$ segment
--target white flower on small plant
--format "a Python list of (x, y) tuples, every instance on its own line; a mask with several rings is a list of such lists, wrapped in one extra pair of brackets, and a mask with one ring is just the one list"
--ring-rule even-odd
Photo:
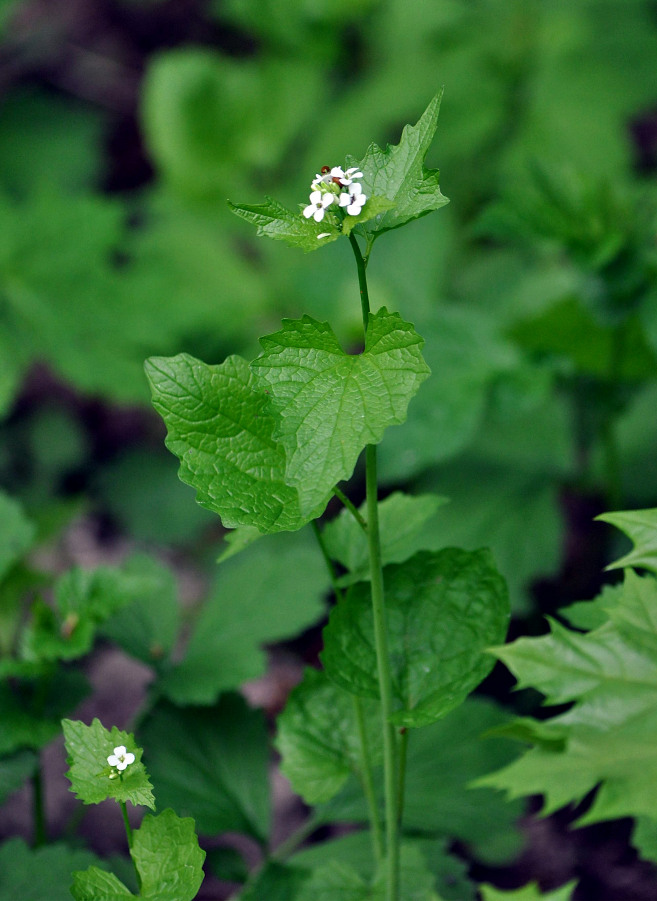
[(362, 193), (362, 186), (358, 183), (354, 183), (349, 186), (349, 190), (339, 195), (339, 207), (346, 207), (346, 212), (350, 215), (357, 216), (360, 212), (367, 199), (366, 195)]
[(327, 207), (334, 201), (334, 195), (330, 193), (316, 190), (311, 192), (309, 199), (309, 203), (303, 211), (304, 217), (308, 219), (312, 217), (317, 222), (322, 221)]
[(110, 766), (116, 769), (120, 772), (124, 771), (129, 765), (135, 762), (135, 756), (132, 752), (128, 752), (125, 746), (118, 746), (114, 748), (114, 754), (107, 756), (107, 761)]
[(363, 177), (363, 173), (356, 167), (349, 167), (346, 171), (342, 173), (340, 177), (340, 184), (346, 187), (352, 185), (355, 179)]

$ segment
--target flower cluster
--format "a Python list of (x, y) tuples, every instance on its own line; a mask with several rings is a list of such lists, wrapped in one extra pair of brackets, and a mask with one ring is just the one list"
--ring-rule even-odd
[(107, 756), (107, 761), (110, 766), (120, 772), (124, 771), (127, 767), (135, 761), (135, 756), (132, 752), (128, 752), (125, 746), (118, 746), (114, 748), (114, 754)]
[(345, 171), (340, 167), (332, 167), (324, 166), (312, 182), (309, 203), (303, 211), (304, 217), (308, 219), (312, 217), (316, 222), (321, 222), (328, 207), (337, 201), (338, 207), (344, 209), (348, 215), (357, 216), (367, 200), (367, 196), (363, 193), (361, 184), (355, 180), (364, 175), (357, 167), (351, 167)]

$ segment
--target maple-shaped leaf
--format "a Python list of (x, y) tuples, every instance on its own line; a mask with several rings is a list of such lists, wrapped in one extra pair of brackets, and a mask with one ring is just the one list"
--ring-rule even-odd
[(434, 97), (416, 125), (406, 125), (398, 145), (389, 145), (383, 150), (376, 144), (371, 144), (362, 160), (348, 159), (348, 165), (358, 167), (363, 173), (362, 183), (365, 193), (387, 198), (391, 203), (390, 208), (356, 227), (354, 232), (365, 237), (370, 245), (380, 234), (403, 225), (445, 205), (449, 202), (439, 189), (439, 170), (426, 168), (424, 162), (435, 133), (442, 92)]
[(518, 687), (533, 687), (545, 694), (547, 704), (574, 703), (568, 711), (543, 722), (525, 718), (500, 731), (535, 745), (527, 753), (506, 768), (481, 780), (476, 784), (505, 789), (511, 797), (542, 793), (546, 815), (566, 804), (581, 801), (595, 786), (600, 786), (591, 806), (579, 820), (579, 825), (622, 816), (653, 815), (657, 798), (657, 654), (657, 580), (651, 576), (642, 577), (627, 569), (621, 595), (608, 610), (606, 622), (584, 635), (553, 622), (550, 634), (539, 638), (524, 638), (493, 651), (518, 678)]

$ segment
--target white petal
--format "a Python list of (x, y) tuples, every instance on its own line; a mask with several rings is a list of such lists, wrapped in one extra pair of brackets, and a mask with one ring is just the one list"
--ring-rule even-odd
[(321, 222), (323, 218), (325, 213), (324, 207), (317, 209), (314, 211), (313, 218), (314, 218), (316, 222)]
[(120, 760), (116, 765), (115, 763), (116, 768), (120, 771), (122, 771), (126, 769), (128, 764), (126, 760)]
[(342, 193), (339, 197), (339, 207), (343, 207), (351, 203), (351, 198), (350, 194), (346, 193)]
[(313, 204), (319, 203), (321, 200), (323, 195), (321, 191), (317, 190), (311, 192), (309, 199), (310, 203)]
[(316, 209), (316, 205), (312, 204), (306, 207), (303, 211), (303, 216), (308, 219), (312, 216), (313, 216)]
[(119, 759), (117, 756), (113, 755), (108, 755), (107, 760), (108, 764), (113, 767), (118, 767), (119, 763)]
[(334, 200), (334, 194), (326, 192), (322, 197), (321, 203), (324, 208), (328, 207)]
[(125, 755), (126, 753), (126, 747), (124, 746), (119, 746), (114, 748), (114, 753), (117, 757), (121, 757)]
[(125, 756), (125, 761), (126, 765), (129, 765), (135, 762), (135, 756), (132, 752), (128, 752)]

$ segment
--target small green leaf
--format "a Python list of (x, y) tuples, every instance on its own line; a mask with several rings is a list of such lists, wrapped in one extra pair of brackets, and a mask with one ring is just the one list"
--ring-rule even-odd
[(323, 672), (307, 669), (303, 680), (290, 694), (284, 711), (279, 718), (276, 745), (282, 756), (282, 771), (308, 805), (326, 801), (339, 791), (351, 773), (358, 775), (362, 772), (362, 754), (355, 703), (361, 703), (372, 766), (380, 762), (380, 705), (371, 701), (357, 701), (329, 680)]
[[(396, 491), (378, 504), (382, 559), (384, 565), (403, 562), (419, 550), (433, 548), (424, 542), (432, 540), (425, 528), (427, 522), (432, 519), (438, 508), (447, 502), (446, 498), (431, 494), (413, 496)], [(369, 551), (366, 533), (346, 508), (325, 527), (323, 535), (327, 551), (330, 557), (340, 563), (349, 571), (349, 575), (341, 579), (342, 585), (369, 578)], [(366, 503), (359, 508), (361, 513), (366, 519)]]
[(198, 502), (221, 516), (225, 526), (254, 525), (262, 532), (295, 531), (322, 510), (312, 510), (301, 516), (297, 491), (285, 483), (286, 460), (283, 446), (273, 439), (274, 420), (270, 413), (267, 393), (260, 390), (246, 362), (238, 356), (229, 357), (222, 365), (210, 366), (185, 354), (170, 358), (152, 358), (146, 362), (146, 372), (151, 385), (153, 404), (165, 421), (168, 429), (167, 446), (181, 461), (180, 479), (196, 489)]
[(434, 97), (416, 125), (404, 127), (399, 144), (393, 146), (388, 145), (384, 151), (375, 144), (371, 144), (362, 160), (348, 159), (348, 165), (359, 167), (363, 173), (363, 186), (366, 193), (387, 198), (393, 205), (391, 209), (375, 217), (362, 226), (357, 226), (354, 232), (365, 235), (370, 243), (383, 232), (399, 227), (445, 205), (449, 200), (439, 191), (438, 170), (427, 169), (423, 164), (435, 133), (441, 98), (440, 94)]
[[(124, 802), (129, 801), (134, 805), (155, 808), (152, 786), (141, 760), (142, 750), (136, 746), (133, 735), (114, 727), (108, 732), (96, 717), (89, 727), (80, 721), (63, 720), (62, 724), (70, 769), (66, 775), (71, 783), (71, 789), (79, 800), (86, 804), (97, 804), (109, 798)], [(110, 778), (113, 773), (107, 759), (119, 745), (135, 755), (135, 760), (120, 775)]]
[(229, 206), (234, 213), (257, 227), (257, 234), (279, 240), (308, 252), (318, 249), (322, 246), (335, 240), (342, 235), (336, 224), (327, 217), (319, 223), (312, 218), (306, 220), (300, 209), (295, 213), (268, 196), (263, 204), (237, 204), (229, 201)]
[(500, 890), (490, 885), (482, 884), (480, 888), (482, 895), (483, 901), (570, 901), (577, 884), (576, 880), (565, 884), (557, 889), (543, 893), (537, 883), (533, 882), (515, 890)]
[(643, 510), (608, 513), (600, 515), (595, 518), (615, 526), (630, 538), (634, 545), (633, 550), (622, 558), (606, 568), (611, 569), (629, 567), (641, 567), (657, 575), (657, 508)]
[(147, 815), (138, 830), (134, 830), (131, 854), (140, 877), (141, 888), (138, 896), (133, 895), (113, 874), (104, 872), (95, 867), (73, 874), (74, 882), (71, 891), (76, 901), (117, 901), (137, 897), (154, 901), (191, 901), (196, 897), (204, 876), (202, 866), (206, 853), (199, 848), (193, 820), (189, 818), (181, 819), (171, 810), (164, 810), (159, 816)]
[(101, 626), (101, 634), (112, 640), (132, 656), (151, 666), (158, 666), (167, 658), (173, 647), (178, 635), (180, 612), (176, 583), (172, 572), (156, 560), (146, 555), (138, 555), (127, 561), (123, 568), (125, 576), (134, 579), (134, 588), (139, 587), (128, 601)]
[(86, 870), (73, 872), (73, 882), (70, 891), (75, 901), (115, 901), (122, 901), (136, 897), (114, 874), (92, 866)]
[(8, 570), (22, 555), (29, 547), (33, 540), (35, 533), (35, 527), (27, 518), (19, 504), (4, 492), (0, 492), (0, 579), (4, 577)]
[(131, 853), (141, 878), (141, 897), (161, 901), (193, 901), (204, 879), (202, 865), (206, 854), (199, 847), (192, 818), (180, 818), (171, 810), (165, 810), (157, 816), (147, 815), (134, 835)]
[(364, 353), (350, 356), (343, 351), (329, 325), (305, 316), (300, 320), (285, 320), (281, 331), (261, 339), (264, 353), (251, 364), (258, 382), (270, 392), (272, 405), (278, 415), (274, 433), (286, 451), (285, 482), (298, 490), (303, 515), (318, 507), (337, 482), (350, 477), (359, 454), (367, 444), (379, 443), (387, 426), (404, 422), (409, 402), (430, 372), (421, 355), (423, 341), (410, 324), (383, 308), (369, 318)]
[[(509, 617), (508, 594), (504, 580), (497, 571), (487, 550), (468, 552), (450, 548), (439, 552), (420, 552), (404, 563), (387, 567), (384, 571), (393, 696), (397, 708), (391, 721), (410, 727), (425, 725), (438, 719), (460, 704), (491, 670), (493, 660), (484, 652), (489, 646), (505, 636)], [(369, 584), (359, 582), (333, 610), (324, 633), (322, 660), (329, 676), (339, 685), (356, 695), (377, 698), (379, 693)]]
[(264, 718), (261, 711), (249, 708), (243, 698), (237, 694), (225, 693), (214, 707), (178, 707), (161, 701), (152, 711), (138, 734), (148, 749), (150, 771), (157, 790), (158, 803), (172, 808), (182, 815), (193, 816), (201, 833), (212, 835), (227, 831), (242, 832), (264, 843), (269, 833), (270, 820), (268, 772), (269, 751)]
[[(30, 750), (22, 750), (15, 753), (0, 757), (0, 804), (4, 803), (8, 796), (22, 786), (28, 777), (37, 771), (39, 763), (38, 755)], [(3, 728), (7, 728), (8, 724), (3, 720)]]

